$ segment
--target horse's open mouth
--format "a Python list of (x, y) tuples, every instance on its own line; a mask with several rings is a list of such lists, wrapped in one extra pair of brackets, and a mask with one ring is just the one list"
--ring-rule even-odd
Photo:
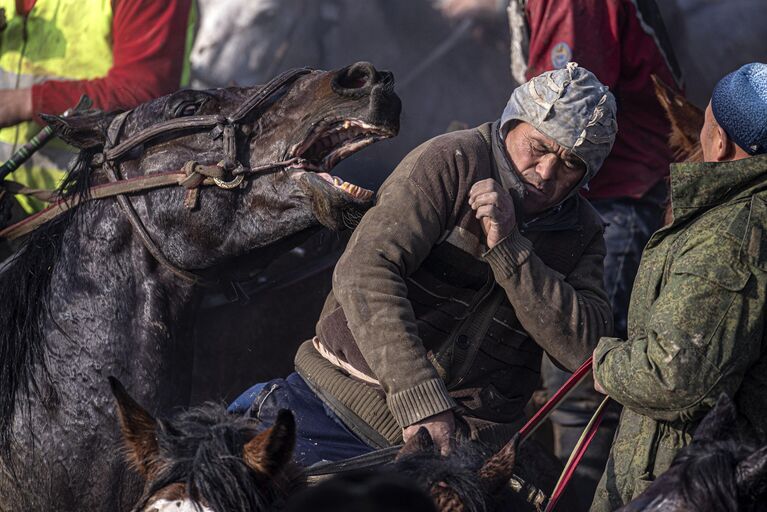
[(336, 188), (357, 199), (364, 201), (371, 199), (374, 192), (345, 181), (339, 177), (330, 175), (329, 171), (340, 161), (378, 140), (393, 136), (392, 132), (381, 127), (356, 119), (348, 119), (316, 127), (304, 141), (293, 148), (290, 154), (303, 160), (291, 167), (305, 169), (315, 172), (327, 182)]

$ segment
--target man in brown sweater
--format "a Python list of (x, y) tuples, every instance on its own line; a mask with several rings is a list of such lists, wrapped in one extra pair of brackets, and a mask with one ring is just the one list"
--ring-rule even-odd
[(590, 355), (599, 338), (612, 332), (612, 318), (603, 283), (604, 242), (600, 217), (578, 193), (596, 173), (611, 148), (617, 130), (613, 95), (589, 72), (573, 63), (560, 70), (544, 73), (514, 91), (500, 120), (472, 129), (442, 135), (424, 143), (406, 157), (378, 191), (377, 204), (363, 218), (335, 269), (332, 289), (317, 325), (317, 336), (300, 347), (295, 360), (297, 374), (252, 388), (234, 403), (231, 410), (246, 410), (268, 423), (280, 408), (291, 408), (297, 416), (299, 436), (296, 458), (303, 463), (338, 459), (400, 442), (424, 425), (444, 451), (456, 435), (480, 439), (494, 446), (505, 442), (524, 422), (523, 410), (538, 382), (543, 350), (562, 366), (572, 371)]

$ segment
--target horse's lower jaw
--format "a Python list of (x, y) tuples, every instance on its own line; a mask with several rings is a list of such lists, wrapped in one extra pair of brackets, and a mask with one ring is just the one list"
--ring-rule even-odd
[(368, 206), (348, 205), (338, 209), (327, 210), (322, 205), (318, 205), (314, 210), (315, 218), (325, 227), (335, 231), (342, 231), (346, 229), (355, 229), (361, 220), (364, 214), (372, 204), (372, 200)]
[(298, 171), (293, 176), (311, 201), (312, 210), (317, 221), (327, 228), (338, 231), (346, 229), (354, 229), (366, 211), (374, 204), (373, 193), (360, 193), (356, 194), (315, 173)]

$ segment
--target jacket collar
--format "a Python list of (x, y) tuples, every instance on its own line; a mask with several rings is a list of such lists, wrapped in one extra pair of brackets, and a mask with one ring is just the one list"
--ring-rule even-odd
[(710, 162), (696, 163), (688, 162), (671, 165), (671, 200), (675, 224), (692, 217), (698, 213), (716, 206), (748, 197), (767, 189), (767, 154), (726, 162)]

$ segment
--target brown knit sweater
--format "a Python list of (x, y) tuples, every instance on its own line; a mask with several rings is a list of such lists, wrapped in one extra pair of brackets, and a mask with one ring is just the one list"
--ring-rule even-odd
[(600, 337), (611, 333), (611, 312), (603, 285), (604, 244), (601, 220), (591, 206), (578, 195), (569, 201), (573, 219), (566, 227), (514, 232), (488, 252), (482, 230), (467, 201), (471, 185), (485, 178), (501, 179), (490, 145), (491, 124), (474, 129), (444, 134), (423, 144), (406, 157), (379, 190), (376, 206), (365, 215), (336, 267), (333, 278), (333, 291), (327, 300), (317, 327), (318, 340), (327, 353), (381, 384), (364, 383), (333, 365), (327, 365), (309, 343), (300, 349), (296, 362), (298, 371), (335, 410), (346, 407), (341, 418), (360, 418), (390, 442), (396, 441), (400, 428), (451, 408), (486, 421), (518, 424), (527, 401), (538, 383), (542, 349), (565, 367), (573, 370), (589, 356)]

